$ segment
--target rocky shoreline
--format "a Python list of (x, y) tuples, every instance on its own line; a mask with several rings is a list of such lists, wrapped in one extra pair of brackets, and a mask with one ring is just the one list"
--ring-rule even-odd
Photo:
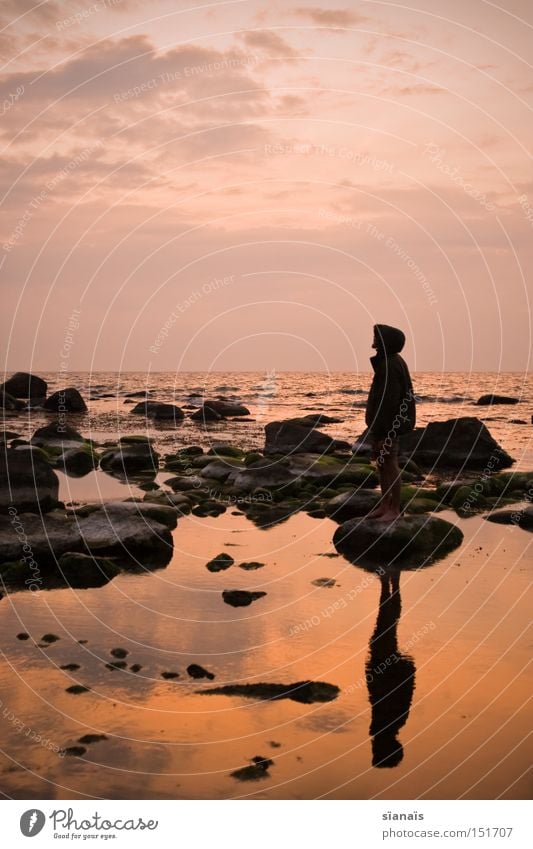
[[(2, 394), (10, 428), (3, 431), (0, 476), (3, 485), (0, 503), (0, 569), (5, 591), (67, 585), (99, 586), (124, 569), (150, 569), (164, 567), (172, 558), (172, 534), (180, 516), (215, 517), (230, 508), (243, 514), (259, 528), (269, 529), (302, 510), (315, 519), (330, 518), (340, 524), (333, 541), (342, 555), (362, 565), (393, 561), (412, 569), (433, 561), (459, 546), (463, 537), (456, 525), (433, 515), (442, 510), (454, 510), (461, 519), (482, 512), (492, 521), (511, 522), (530, 531), (533, 472), (505, 472), (514, 462), (479, 419), (470, 416), (431, 423), (400, 439), (403, 516), (389, 528), (364, 518), (379, 500), (378, 478), (364, 433), (352, 446), (321, 431), (319, 425), (336, 423), (323, 412), (266, 424), (263, 451), (248, 451), (232, 444), (190, 445), (161, 457), (148, 435), (128, 435), (100, 444), (83, 436), (72, 424), (88, 406), (73, 386), (46, 396), (46, 382), (36, 376), (18, 374), (2, 385)], [(119, 502), (78, 505), (60, 503), (58, 471), (70, 477), (83, 477), (97, 469), (145, 493)], [(250, 410), (231, 401), (207, 400), (189, 417), (203, 427), (224, 417), (246, 418)], [(130, 410), (140, 421), (158, 419), (177, 427), (186, 414), (180, 407), (144, 399)], [(18, 413), (36, 407), (47, 411), (52, 420), (25, 441), (15, 429)], [(497, 511), (522, 503), (521, 509)]]

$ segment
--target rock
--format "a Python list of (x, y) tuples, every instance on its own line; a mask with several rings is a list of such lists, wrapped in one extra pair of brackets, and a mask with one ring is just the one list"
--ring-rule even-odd
[[(14, 523), (18, 513), (33, 512), (47, 512), (55, 508), (58, 502), (59, 479), (48, 463), (37, 457), (30, 456), (16, 450), (8, 449), (0, 452), (0, 513), (5, 513), (9, 511)], [(16, 529), (12, 527), (12, 536), (16, 539)], [(19, 552), (21, 546), (19, 541)]]
[(119, 574), (121, 570), (114, 561), (107, 558), (99, 558), (79, 552), (67, 552), (59, 557), (58, 565), (67, 585), (73, 588), (91, 588), (103, 586)]
[(173, 421), (175, 422), (183, 420), (185, 415), (182, 409), (175, 405), (161, 403), (151, 410), (150, 417), (157, 421)]
[[(81, 757), (86, 753), (87, 749), (83, 746), (72, 746), (66, 748), (62, 750), (65, 756), (74, 757)], [(73, 692), (72, 689), (69, 689), (69, 692)]]
[(25, 404), (8, 393), (0, 389), (0, 406), (4, 411), (11, 412), (17, 412), (25, 408)]
[(319, 587), (326, 588), (333, 588), (336, 584), (336, 580), (329, 578), (319, 578), (312, 581), (312, 585)]
[(242, 459), (244, 455), (242, 449), (232, 445), (224, 443), (214, 443), (208, 451), (207, 455), (214, 455), (218, 457), (224, 458), (228, 457), (238, 459)]
[(77, 389), (73, 387), (69, 387), (55, 392), (45, 400), (43, 406), (44, 410), (49, 411), (63, 413), (69, 412), (74, 413), (84, 413), (88, 409), (85, 402)]
[(200, 489), (206, 482), (196, 475), (180, 475), (164, 480), (165, 484), (170, 487), (174, 491), (185, 492)]
[(500, 524), (511, 525), (519, 527), (524, 530), (533, 531), (533, 506), (530, 505), (525, 507), (514, 510), (504, 510), (491, 513), (485, 517), (487, 521)]
[(226, 553), (221, 553), (214, 558), (206, 564), (206, 568), (211, 572), (217, 572), (222, 571), (227, 569), (234, 564), (235, 560), (231, 556)]
[(525, 425), (527, 424), (526, 420), (520, 419), (513, 419), (509, 420), (510, 425), (511, 424)]
[(66, 474), (72, 477), (82, 477), (94, 470), (98, 463), (98, 457), (93, 453), (92, 448), (88, 447), (71, 448), (66, 450), (57, 460), (57, 467)]
[(264, 563), (253, 561), (243, 562), (238, 564), (239, 568), (243, 569), (247, 571), (253, 571), (264, 567), (265, 565)]
[(104, 472), (118, 473), (124, 476), (145, 471), (152, 473), (157, 472), (159, 463), (159, 455), (153, 449), (151, 443), (140, 442), (133, 444), (125, 444), (113, 449), (109, 449), (104, 452), (100, 459), (100, 466)]
[(388, 564), (394, 563), (414, 568), (434, 562), (462, 544), (463, 534), (458, 527), (440, 518), (424, 515), (416, 516), (400, 517), (391, 523), (370, 518), (352, 519), (342, 524), (336, 531), (333, 537), (335, 548), (350, 561), (363, 565)]
[(513, 464), (514, 460), (498, 444), (484, 424), (479, 419), (471, 417), (432, 422), (424, 428), (417, 428), (412, 432), (400, 437), (400, 450), (402, 455), (407, 455), (420, 465), (453, 468), (484, 468), (490, 460), (494, 469), (505, 468)]
[(329, 416), (323, 413), (317, 413), (315, 414), (309, 414), (302, 417), (297, 417), (290, 420), (296, 424), (300, 424), (306, 427), (315, 428), (322, 425), (342, 423), (344, 421), (338, 418)]
[(205, 400), (203, 404), (203, 410), (207, 409), (213, 411), (223, 418), (228, 417), (239, 417), (251, 415), (249, 409), (242, 405), (226, 400)]
[(76, 684), (78, 685), (73, 685), (66, 688), (65, 692), (72, 694), (81, 694), (87, 692), (89, 692), (89, 688), (82, 685)]
[(271, 454), (315, 453), (320, 454), (331, 453), (337, 450), (349, 450), (349, 443), (333, 439), (327, 435), (309, 426), (301, 425), (301, 419), (270, 422), (265, 428), (265, 441), (264, 454)]
[(327, 501), (324, 506), (325, 511), (327, 516), (339, 522), (343, 522), (353, 518), (365, 516), (377, 505), (382, 496), (376, 492), (363, 489), (358, 489), (350, 492), (344, 492)]
[(229, 473), (225, 483), (231, 483), (237, 491), (245, 493), (254, 492), (257, 488), (267, 490), (278, 489), (287, 494), (297, 493), (305, 486), (311, 486), (316, 490), (330, 485), (356, 484), (370, 488), (376, 487), (378, 482), (377, 472), (369, 466), (356, 463), (346, 462), (331, 456), (318, 456), (314, 454), (299, 454), (279, 459), (270, 459), (265, 457), (258, 461)]
[(223, 600), (226, 604), (234, 607), (249, 606), (254, 601), (267, 595), (266, 592), (241, 590), (224, 590), (222, 594)]
[(16, 637), (18, 640), (25, 641), (29, 639), (30, 639), (30, 635), (25, 632), (22, 632), (18, 634), (17, 633)]
[(110, 654), (114, 657), (118, 659), (123, 659), (127, 657), (129, 653), (129, 651), (123, 648), (119, 647), (115, 648), (113, 648), (110, 652)]
[(51, 644), (60, 640), (60, 637), (52, 633), (47, 633), (41, 637), (41, 642), (48, 643), (46, 644)]
[(221, 415), (213, 409), (209, 407), (203, 406), (197, 410), (189, 416), (190, 420), (195, 421), (199, 421), (205, 423), (219, 421), (223, 418)]
[(203, 450), (200, 446), (196, 446), (188, 446), (181, 449), (177, 452), (177, 456), (181, 458), (187, 458), (199, 456), (203, 455)]
[(198, 692), (203, 695), (225, 695), (256, 699), (262, 701), (269, 701), (281, 699), (288, 699), (305, 704), (328, 702), (336, 699), (340, 692), (340, 687), (323, 682), (306, 680), (290, 684), (266, 683), (258, 683), (227, 685), (204, 690)]
[(203, 467), (200, 473), (201, 477), (223, 483), (235, 469), (242, 469), (244, 467), (241, 461), (231, 458), (215, 460)]
[(68, 663), (60, 666), (59, 668), (62, 670), (71, 672), (76, 671), (81, 668), (79, 664), (75, 663)]
[(161, 673), (161, 677), (166, 680), (172, 680), (176, 679), (180, 677), (180, 674), (176, 672), (170, 671), (165, 671)]
[(45, 399), (47, 392), (47, 385), (46, 381), (39, 377), (29, 373), (17, 372), (2, 385), (0, 389), (17, 399)]
[(106, 668), (112, 671), (119, 669), (127, 669), (127, 662), (122, 660), (116, 660), (105, 664)]
[(109, 738), (104, 734), (97, 734), (89, 733), (79, 738), (78, 743), (88, 745), (93, 744), (97, 742), (103, 741)]
[(230, 776), (241, 782), (261, 780), (269, 777), (268, 769), (275, 764), (273, 760), (260, 756), (256, 756), (251, 759), (251, 764), (245, 767), (236, 770), (229, 774)]
[[(63, 554), (79, 552), (116, 557), (118, 565), (136, 565), (138, 556), (149, 555), (149, 560), (143, 564), (143, 568), (167, 565), (172, 555), (172, 538), (168, 525), (177, 521), (176, 511), (158, 505), (112, 503), (96, 507), (85, 517), (67, 515), (56, 511), (40, 516), (30, 513), (21, 513), (18, 517), (25, 536), (24, 542), (31, 550), (30, 563), (18, 560), (22, 555), (21, 542), (13, 529), (10, 517), (0, 515), (0, 544), (3, 560), (18, 563), (17, 575), (10, 567), (10, 580), (23, 585), (25, 580), (37, 580), (31, 568), (31, 560), (39, 566), (39, 571), (47, 568), (47, 575), (57, 570), (56, 561)], [(165, 525), (154, 517), (164, 518)], [(0, 571), (4, 576), (4, 565)]]
[(0, 441), (3, 443), (9, 442), (10, 440), (18, 438), (20, 435), (14, 431), (4, 430), (0, 435)]
[(40, 446), (61, 448), (64, 450), (71, 448), (78, 448), (80, 443), (89, 444), (80, 433), (66, 423), (57, 422), (54, 422), (44, 427), (37, 429), (31, 438), (31, 443)]
[(212, 681), (216, 676), (210, 672), (200, 665), (196, 664), (190, 664), (187, 668), (187, 672), (191, 678), (196, 679), (201, 679), (206, 678)]
[(130, 666), (130, 670), (134, 673), (137, 673), (143, 668), (141, 664), (135, 663)]
[(477, 402), (477, 405), (485, 406), (496, 405), (513, 405), (519, 403), (521, 399), (517, 398), (492, 394), (487, 394), (480, 397)]

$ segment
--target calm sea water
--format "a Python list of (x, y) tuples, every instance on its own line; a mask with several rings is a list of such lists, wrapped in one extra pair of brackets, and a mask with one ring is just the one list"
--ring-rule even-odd
[[(487, 522), (480, 515), (464, 520), (448, 510), (438, 515), (459, 525), (465, 536), (463, 544), (439, 563), (401, 575), (401, 612), (390, 636), (416, 675), (399, 736), (404, 756), (394, 769), (374, 769), (370, 731), (373, 714), (365, 668), (379, 619), (380, 581), (337, 555), (331, 543), (336, 523), (301, 513), (268, 530), (258, 529), (244, 516), (230, 509), (215, 519), (191, 515), (178, 519), (172, 559), (166, 568), (152, 571), (148, 554), (138, 572), (123, 573), (102, 588), (68, 588), (6, 594), (0, 601), (0, 708), (0, 785), (5, 795), (16, 798), (367, 798), (390, 799), (445, 798), (529, 798), (527, 734), (530, 726), (527, 629), (530, 623), (531, 533)], [(265, 423), (302, 413), (324, 411), (343, 420), (326, 429), (335, 436), (351, 438), (363, 430), (364, 405), (370, 374), (84, 374), (68, 376), (89, 400), (89, 414), (75, 418), (75, 427), (99, 441), (114, 440), (119, 433), (140, 433), (148, 425), (124, 403), (130, 393), (150, 388), (153, 398), (196, 408), (204, 395), (236, 398), (250, 407), (251, 419), (205, 427), (187, 420), (178, 427), (148, 423), (149, 431), (164, 452), (188, 444), (227, 440), (243, 446), (261, 447)], [(530, 420), (531, 385), (521, 375), (417, 374), (420, 422), (478, 414), (521, 467), (533, 469), (530, 424), (511, 424), (512, 419)], [(307, 680), (325, 681), (340, 688), (334, 702), (303, 704), (288, 699), (260, 702), (235, 696), (200, 694), (211, 686), (265, 681), (287, 684)], [(62, 499), (124, 498), (138, 493), (107, 474), (95, 472), (82, 479), (62, 477)], [(233, 774), (258, 756), (274, 761), (267, 776), (255, 782), (239, 782)], [(222, 592), (228, 588), (258, 591), (263, 595), (249, 607), (233, 608), (224, 603)], [(476, 408), (477, 397), (489, 391), (523, 397), (514, 407)], [(43, 413), (10, 417), (8, 428), (30, 431), (47, 421)], [(227, 572), (211, 573), (205, 563), (223, 550), (236, 560)], [(189, 663), (201, 663), (215, 675), (215, 681), (195, 681), (185, 672)], [(109, 667), (116, 646), (128, 651), (126, 669)], [(61, 750), (84, 743), (82, 757), (61, 757)], [(61, 638), (47, 647), (40, 640), (48, 632)], [(67, 691), (74, 683), (89, 688), (78, 696)], [(241, 562), (262, 562), (258, 570), (240, 569)], [(46, 375), (52, 389), (60, 387), (54, 375)], [(392, 691), (383, 677), (384, 696)], [(16, 639), (24, 631), (31, 639)]]
[[(159, 449), (168, 452), (189, 444), (207, 445), (219, 441), (229, 441), (245, 448), (261, 448), (264, 440), (264, 427), (268, 422), (313, 412), (323, 412), (341, 419), (340, 423), (321, 428), (337, 438), (352, 440), (364, 430), (364, 406), (371, 379), (370, 373), (222, 372), (155, 373), (137, 372), (81, 372), (68, 374), (68, 384), (77, 387), (89, 402), (89, 414), (79, 419), (79, 430), (100, 442), (118, 434), (146, 432), (147, 426)], [(492, 434), (517, 461), (517, 468), (533, 468), (532, 424), (532, 377), (519, 373), (433, 373), (414, 374), (415, 389), (419, 398), (418, 419), (420, 424), (463, 416), (477, 416), (485, 421)], [(251, 421), (233, 420), (206, 426), (186, 420), (177, 428), (166, 423), (154, 425), (131, 413), (132, 404), (125, 403), (131, 393), (149, 390), (151, 399), (175, 403), (189, 411), (197, 408), (204, 398), (222, 397), (242, 402), (249, 408)], [(520, 398), (520, 404), (511, 406), (477, 407), (476, 400), (487, 392)], [(51, 389), (61, 388), (66, 382), (56, 374), (44, 373)], [(27, 425), (29, 430), (46, 422), (46, 417), (34, 411)], [(513, 423), (520, 419), (524, 424)]]

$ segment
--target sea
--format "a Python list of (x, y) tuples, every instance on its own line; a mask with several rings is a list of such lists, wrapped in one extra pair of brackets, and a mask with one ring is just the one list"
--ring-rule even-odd
[[(160, 452), (166, 454), (188, 445), (196, 444), (206, 448), (215, 443), (229, 442), (245, 449), (261, 449), (264, 442), (264, 427), (269, 422), (320, 412), (341, 420), (320, 429), (339, 439), (354, 441), (364, 430), (364, 408), (372, 376), (368, 373), (338, 372), (166, 372), (73, 372), (68, 375), (68, 385), (77, 387), (89, 406), (89, 413), (72, 421), (84, 435), (101, 443), (123, 435), (141, 433), (149, 435)], [(420, 372), (412, 375), (417, 399), (418, 425), (465, 416), (474, 416), (482, 419), (495, 438), (516, 460), (515, 469), (533, 469), (532, 416), (532, 376), (524, 373)], [(249, 409), (250, 416), (207, 425), (189, 420), (187, 416), (209, 398), (222, 398), (241, 403)], [(142, 399), (138, 393), (146, 393), (146, 399), (174, 403), (184, 410), (186, 417), (177, 427), (169, 422), (155, 423), (132, 413), (133, 404)], [(16, 416), (17, 429), (23, 426), (27, 435), (50, 420), (49, 416), (34, 408), (29, 414)], [(477, 406), (477, 400), (484, 394), (495, 394), (517, 398), (519, 402), (513, 405)], [(65, 374), (41, 373), (52, 391), (65, 387)]]

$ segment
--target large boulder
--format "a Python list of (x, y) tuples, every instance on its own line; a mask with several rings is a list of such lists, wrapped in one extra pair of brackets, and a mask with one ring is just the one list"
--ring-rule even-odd
[(0, 387), (0, 391), (3, 390), (15, 398), (32, 399), (45, 399), (47, 392), (47, 385), (46, 381), (39, 377), (26, 372), (17, 372)]
[(204, 407), (214, 411), (223, 417), (241, 417), (250, 415), (249, 409), (243, 405), (235, 402), (221, 399), (214, 400), (205, 400), (203, 406)]
[(265, 441), (264, 454), (273, 454), (315, 453), (320, 454), (349, 450), (350, 446), (348, 443), (334, 439), (309, 425), (303, 424), (301, 419), (290, 419), (285, 421), (271, 422), (265, 426)]
[(67, 412), (76, 413), (84, 413), (88, 409), (85, 402), (77, 389), (73, 387), (68, 387), (57, 391), (47, 398), (43, 405), (43, 409), (50, 412), (56, 412), (63, 413)]
[(500, 405), (512, 405), (516, 404), (520, 402), (519, 398), (498, 395), (492, 394), (487, 394), (480, 397), (477, 402), (477, 405), (483, 406)]
[(512, 466), (514, 460), (495, 440), (483, 422), (474, 417), (464, 417), (445, 421), (430, 422), (425, 428), (417, 428), (412, 432), (400, 437), (400, 450), (402, 455), (407, 455), (421, 466), (447, 467), (451, 469), (474, 468), (483, 468), (490, 462), (492, 471)]
[(85, 444), (90, 444), (80, 433), (65, 422), (54, 421), (48, 425), (37, 429), (31, 438), (31, 444), (47, 448), (67, 450), (73, 448), (78, 448)]
[[(70, 514), (57, 510), (42, 516), (21, 512), (17, 517), (33, 559), (45, 563), (55, 560), (66, 552), (80, 552), (117, 557), (119, 561), (135, 559), (139, 555), (149, 554), (149, 566), (170, 560), (172, 549), (171, 527), (177, 522), (177, 511), (173, 508), (155, 504), (111, 502), (87, 510), (88, 515)], [(18, 534), (14, 532), (10, 516), (0, 516), (0, 547), (2, 561), (16, 561), (22, 557), (22, 546)]]
[[(49, 464), (39, 457), (27, 452), (22, 452), (10, 449), (0, 452), (0, 513), (6, 513), (15, 509), (17, 514), (27, 511), (37, 512), (47, 512), (57, 507), (59, 482), (57, 476)], [(16, 540), (16, 533), (12, 532)]]
[(342, 524), (335, 532), (333, 542), (338, 552), (343, 555), (350, 561), (363, 566), (389, 565), (393, 563), (404, 568), (415, 568), (432, 563), (443, 557), (462, 543), (463, 537), (462, 531), (456, 526), (440, 518), (426, 515), (415, 515), (407, 517), (399, 517), (394, 522), (382, 521), (370, 518), (352, 519)]

